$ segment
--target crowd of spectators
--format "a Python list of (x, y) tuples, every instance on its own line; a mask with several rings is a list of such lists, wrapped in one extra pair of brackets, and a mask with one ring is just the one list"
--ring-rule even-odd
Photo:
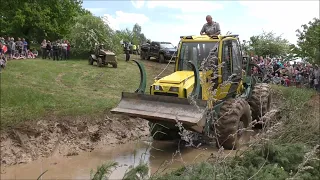
[[(257, 64), (264, 73), (265, 71), (265, 78), (268, 78), (272, 84), (282, 85), (287, 87), (291, 86), (295, 86), (298, 88), (304, 87), (311, 88), (315, 89), (320, 92), (320, 70), (317, 64), (311, 64), (307, 62), (286, 61), (286, 62), (279, 58), (263, 58), (262, 56), (258, 57), (259, 56), (251, 57), (253, 62)], [(257, 70), (259, 68), (254, 68), (254, 73), (258, 73)]]
[(6, 39), (2, 37), (0, 37), (0, 44), (2, 51), (2, 52), (5, 56), (6, 60), (15, 59), (25, 59), (36, 58), (38, 55), (38, 53), (36, 49), (30, 49), (30, 47), (27, 41), (23, 38), (22, 39), (18, 37), (15, 41), (15, 38), (13, 37), (7, 37)]
[[(30, 48), (30, 44), (24, 39), (26, 38), (19, 38), (9, 37), (3, 38), (5, 37), (0, 37), (0, 71), (2, 70), (1, 69), (6, 67), (7, 61), (7, 60), (20, 59), (32, 59), (37, 58), (39, 54), (37, 50), (37, 48)], [(40, 47), (41, 51), (42, 59), (46, 59), (61, 60), (65, 60), (69, 59), (70, 55), (70, 43), (66, 40), (57, 40), (53, 42), (48, 41), (44, 39), (41, 44)]]
[(57, 40), (52, 42), (48, 40), (44, 39), (41, 44), (42, 58), (43, 59), (50, 59), (52, 58), (54, 60), (65, 60), (69, 59), (70, 55), (70, 43), (66, 40)]

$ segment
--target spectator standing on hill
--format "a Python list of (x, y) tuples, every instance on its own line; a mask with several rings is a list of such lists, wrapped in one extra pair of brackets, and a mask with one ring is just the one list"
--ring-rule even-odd
[(46, 57), (47, 50), (46, 52), (47, 43), (45, 39), (44, 39), (41, 44), (42, 55), (42, 59), (45, 59)]
[(66, 42), (66, 41), (65, 39), (61, 45), (62, 47), (62, 55), (64, 60), (66, 60), (67, 56), (67, 46), (68, 46)]
[(130, 52), (130, 47), (128, 42), (126, 42), (125, 45), (126, 61), (128, 62), (130, 59), (130, 55), (129, 50)]
[(28, 45), (27, 41), (23, 38), (22, 40), (23, 46), (23, 51), (26, 56), (28, 55)]
[(71, 46), (68, 40), (67, 43), (67, 59), (70, 59), (70, 50)]
[(13, 36), (10, 40), (10, 43), (9, 41), (8, 45), (10, 48), (11, 53), (10, 51), (11, 54), (9, 55), (11, 60), (12, 59), (13, 59), (16, 49), (16, 42), (15, 44)]
[(51, 54), (52, 46), (50, 41), (48, 41), (46, 45), (46, 47), (45, 60), (48, 56), (49, 59), (51, 59)]
[(20, 38), (18, 38), (16, 44), (17, 49), (20, 55), (21, 56), (23, 52), (23, 43)]
[(58, 42), (56, 41), (54, 41), (52, 45), (53, 53), (53, 58), (54, 62), (56, 59), (58, 61), (59, 60), (58, 51)]
[(320, 69), (317, 64), (316, 66), (315, 64), (314, 73), (314, 86), (317, 91), (320, 92)]
[(5, 53), (3, 49), (3, 44), (4, 43), (0, 42), (0, 72), (1, 74), (1, 69), (4, 68), (5, 68), (6, 64), (6, 59), (4, 53)]

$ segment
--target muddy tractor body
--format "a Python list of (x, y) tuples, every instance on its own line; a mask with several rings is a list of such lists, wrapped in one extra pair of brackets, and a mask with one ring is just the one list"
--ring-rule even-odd
[(256, 65), (248, 61), (243, 61), (238, 35), (218, 36), (212, 36), (203, 35), (199, 36), (181, 36), (177, 56), (175, 60), (175, 69), (173, 73), (155, 81), (150, 87), (150, 93), (145, 95), (146, 81), (146, 75), (143, 64), (135, 61), (139, 67), (141, 75), (140, 87), (134, 93), (122, 92), (122, 98), (117, 107), (111, 110), (112, 113), (118, 113), (145, 119), (149, 121), (151, 135), (157, 140), (168, 140), (180, 137), (178, 124), (188, 130), (194, 131), (215, 139), (218, 147), (222, 146), (226, 149), (236, 149), (243, 129), (250, 129), (252, 120), (259, 120), (270, 108), (271, 97), (269, 85), (260, 82), (259, 78), (255, 77), (251, 72), (252, 67)]
[(95, 61), (96, 62), (98, 67), (103, 67), (108, 65), (108, 64), (112, 65), (113, 68), (117, 68), (117, 59), (116, 54), (110, 51), (105, 50), (103, 44), (99, 44), (95, 46), (94, 52), (95, 53), (90, 55), (88, 61), (89, 65), (93, 65)]

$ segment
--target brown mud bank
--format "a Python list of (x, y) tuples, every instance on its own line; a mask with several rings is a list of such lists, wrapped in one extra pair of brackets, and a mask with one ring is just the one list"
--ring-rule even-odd
[(73, 156), (84, 151), (91, 151), (99, 146), (110, 147), (119, 144), (123, 144), (129, 141), (135, 140), (148, 135), (149, 131), (148, 126), (146, 121), (139, 119), (135, 119), (117, 115), (111, 115), (109, 114), (105, 116), (95, 117), (65, 117), (57, 119), (57, 117), (46, 117), (45, 119), (37, 121), (29, 121), (21, 124), (13, 128), (8, 129), (1, 133), (1, 166), (8, 166), (18, 164), (25, 163), (39, 159), (40, 157), (63, 156)]

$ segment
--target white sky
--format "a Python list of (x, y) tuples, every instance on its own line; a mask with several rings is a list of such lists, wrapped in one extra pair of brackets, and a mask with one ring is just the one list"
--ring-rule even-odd
[[(297, 39), (295, 30), (301, 27), (302, 24), (306, 24), (315, 17), (319, 17), (319, 2), (315, 0), (309, 1), (277, 1), (273, 0), (267, 1), (203, 1), (148, 1), (138, 0), (140, 1), (131, 1), (133, 6), (133, 10), (131, 9), (130, 13), (120, 9), (113, 15), (107, 14), (103, 15), (107, 17), (112, 28), (117, 29), (125, 26), (131, 29), (134, 23), (138, 23), (142, 26), (142, 30), (146, 37), (152, 40), (170, 41), (175, 44), (177, 44), (181, 35), (195, 35), (199, 34), (201, 28), (205, 21), (205, 15), (211, 14), (214, 20), (220, 23), (223, 35), (230, 31), (234, 34), (239, 34), (241, 39), (249, 40), (250, 36), (259, 34), (263, 31), (274, 31), (277, 35), (281, 35), (295, 45)], [(166, 14), (167, 21), (158, 22), (151, 20), (156, 16), (160, 16)], [(218, 9), (220, 14), (219, 18), (215, 18), (215, 14)], [(147, 10), (152, 10), (153, 14), (142, 12)], [(167, 9), (167, 11), (159, 11), (159, 8)], [(96, 8), (95, 11), (102, 11), (102, 9)]]

